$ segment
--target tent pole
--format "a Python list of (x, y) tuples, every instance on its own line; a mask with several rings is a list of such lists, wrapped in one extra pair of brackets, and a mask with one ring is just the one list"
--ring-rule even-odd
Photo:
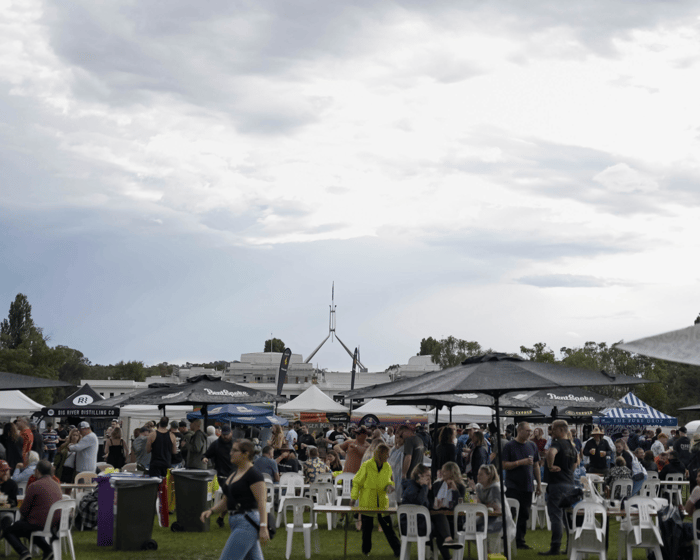
[[(506, 505), (504, 483), (502, 472), (498, 472), (500, 484), (500, 493), (502, 517), (502, 525), (503, 555), (509, 560), (510, 560), (508, 553), (508, 541), (506, 517)], [(500, 460), (502, 460), (501, 447), (501, 437), (499, 409), (499, 395), (495, 394), (495, 399), (496, 421), (497, 435), (496, 439), (497, 445), (496, 453)]]

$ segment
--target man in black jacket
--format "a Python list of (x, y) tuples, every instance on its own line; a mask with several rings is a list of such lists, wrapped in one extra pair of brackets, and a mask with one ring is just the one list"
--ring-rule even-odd
[[(234, 470), (231, 460), (231, 451), (233, 443), (233, 436), (231, 426), (225, 423), (221, 428), (221, 434), (209, 447), (206, 451), (203, 460), (207, 467), (212, 462), (212, 467), (216, 469), (219, 486), (223, 488), (224, 483), (228, 477)], [(224, 526), (224, 518), (225, 512), (222, 512), (216, 521), (220, 528)]]

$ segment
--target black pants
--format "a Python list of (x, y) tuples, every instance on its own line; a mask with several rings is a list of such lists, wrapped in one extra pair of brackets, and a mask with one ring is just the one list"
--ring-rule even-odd
[[(396, 557), (400, 555), (400, 541), (394, 531), (393, 525), (389, 516), (383, 516), (378, 514), (377, 518), (386, 538)], [(367, 555), (371, 551), (372, 545), (371, 539), (373, 530), (374, 516), (361, 515), (362, 529), (362, 552)]]
[(516, 529), (516, 545), (525, 544), (525, 537), (527, 529), (527, 524), (530, 514), (533, 493), (531, 492), (513, 488), (506, 488), (506, 497), (516, 499), (520, 505)]
[[(28, 553), (27, 547), (21, 542), (21, 538), (29, 539), (32, 532), (37, 531), (41, 531), (44, 527), (27, 522), (24, 518), (12, 524), (9, 518), (2, 518), (2, 524), (4, 531), (4, 537), (14, 550), (18, 553), (20, 557)], [(52, 550), (52, 546), (46, 542), (45, 538), (35, 537), (34, 542), (42, 551), (46, 555)]]

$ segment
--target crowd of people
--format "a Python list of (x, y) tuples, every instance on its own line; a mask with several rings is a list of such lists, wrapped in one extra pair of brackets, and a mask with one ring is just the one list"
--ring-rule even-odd
[[(449, 517), (443, 514), (466, 500), (474, 500), (503, 515), (489, 517), (487, 532), (500, 533), (505, 522), (514, 536), (517, 548), (528, 549), (526, 535), (533, 497), (541, 494), (546, 482), (546, 502), (551, 525), (551, 547), (540, 555), (560, 555), (564, 522), (563, 513), (585, 473), (601, 475), (608, 490), (619, 480), (631, 480), (633, 496), (641, 489), (649, 471), (658, 471), (661, 481), (672, 473), (681, 473), (692, 482), (690, 498), (684, 506), (686, 513), (693, 513), (700, 498), (700, 433), (689, 438), (684, 428), (669, 431), (622, 431), (611, 438), (596, 426), (580, 435), (563, 420), (556, 420), (544, 431), (523, 421), (503, 432), (500, 448), (496, 443), (494, 426), (447, 424), (431, 434), (421, 424), (371, 428), (334, 425), (312, 432), (298, 421), (285, 431), (278, 425), (262, 429), (227, 425), (203, 427), (201, 420), (171, 422), (165, 416), (158, 423), (150, 422), (135, 430), (130, 441), (125, 438), (118, 421), (113, 421), (100, 444), (89, 423), (47, 425), (42, 432), (25, 417), (5, 425), (0, 440), (0, 492), (16, 507), (18, 485), (28, 485), (20, 522), (0, 512), (0, 532), (23, 558), (29, 557), (21, 538), (42, 526), (51, 503), (60, 498), (60, 482), (72, 482), (77, 472), (95, 472), (99, 461), (120, 469), (128, 462), (152, 476), (164, 477), (170, 468), (214, 469), (224, 498), (201, 515), (203, 520), (216, 514), (216, 523), (223, 528), (227, 513), (231, 532), (222, 558), (262, 558), (260, 544), (270, 540), (265, 512), (264, 474), (279, 482), (281, 473), (300, 473), (309, 484), (324, 474), (353, 473), (352, 497), (356, 504), (373, 509), (385, 509), (390, 503), (422, 505), (432, 510), (432, 534), (443, 560), (450, 560), (451, 550), (458, 547)], [(393, 553), (399, 555), (400, 543), (389, 515), (368, 512), (357, 519), (357, 529), (362, 535), (362, 553), (370, 554), (375, 517)], [(499, 479), (504, 478), (506, 496), (520, 504), (516, 527), (507, 508), (502, 512)], [(50, 558), (50, 545), (40, 544), (46, 558)], [(47, 492), (44, 487), (51, 483), (59, 492)], [(44, 498), (37, 498), (38, 488)]]

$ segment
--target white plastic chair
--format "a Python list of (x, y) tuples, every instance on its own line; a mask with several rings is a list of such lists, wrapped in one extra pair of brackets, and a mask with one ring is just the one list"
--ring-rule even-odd
[(283, 509), (285, 504), (285, 501), (291, 497), (296, 497), (297, 489), (302, 493), (303, 491), (304, 482), (303, 475), (299, 473), (283, 473), (280, 477), (280, 492), (281, 492), (278, 510), (277, 528), (280, 528)]
[(329, 472), (327, 473), (320, 473), (316, 475), (314, 483), (315, 482), (323, 482), (332, 483), (334, 482), (333, 475), (333, 474)]
[(138, 471), (137, 467), (137, 463), (127, 463), (121, 468), (121, 472), (134, 472), (134, 473)]
[[(431, 538), (430, 535), (432, 529), (429, 509), (423, 506), (413, 505), (400, 505), (397, 509), (397, 515), (399, 522), (399, 529), (401, 541), (400, 560), (410, 560), (411, 543), (416, 542), (417, 548), (418, 560), (425, 560), (426, 556), (425, 552), (426, 546), (430, 545)], [(419, 533), (418, 522), (419, 518), (423, 518), (425, 523), (425, 534), (421, 536)], [(437, 546), (433, 546), (433, 556), (434, 560), (438, 560), (437, 550)], [(405, 518), (405, 531), (403, 521)]]
[(607, 511), (603, 505), (592, 501), (581, 501), (574, 506), (572, 518), (575, 526), (570, 530), (570, 560), (578, 560), (579, 555), (586, 555), (592, 553), (599, 555), (600, 560), (607, 560), (606, 537)]
[[(315, 504), (320, 506), (325, 505), (333, 505), (335, 501), (335, 485), (331, 482), (315, 482), (310, 484), (309, 489), (309, 496)], [(327, 527), (329, 531), (332, 530), (335, 524), (334, 515), (327, 511)], [(315, 524), (317, 524), (317, 515), (315, 512), (314, 517)]]
[(112, 465), (107, 462), (97, 462), (96, 465), (97, 468), (101, 473), (104, 469), (109, 468), (113, 468), (113, 465)]
[[(478, 560), (486, 560), (487, 556), (488, 518), (488, 511), (485, 505), (473, 503), (458, 504), (454, 509), (454, 532), (455, 538), (460, 544), (465, 545), (466, 541), (474, 541), (476, 545), (477, 555)], [(463, 560), (464, 556), (464, 547), (453, 552), (453, 560)], [(483, 521), (483, 527), (477, 531), (477, 522), (480, 515)], [(460, 531), (459, 527), (459, 521), (460, 517), (464, 517), (464, 526)]]
[(263, 475), (264, 481), (269, 482), (274, 484), (274, 480), (272, 476), (268, 473), (262, 473)]
[(265, 480), (266, 490), (266, 511), (268, 514), (274, 510), (275, 492), (275, 488), (274, 483)]
[(341, 473), (336, 477), (335, 481), (336, 487), (339, 491), (337, 492), (336, 505), (342, 505), (344, 500), (350, 501), (351, 499), (352, 481), (355, 475), (352, 473)]
[[(662, 557), (661, 548), (663, 542), (658, 525), (658, 519), (654, 520), (651, 514), (657, 510), (654, 500), (637, 496), (633, 496), (626, 501), (625, 507), (627, 512), (620, 526), (620, 535), (618, 539), (618, 560), (621, 558), (622, 547), (626, 549), (626, 560), (633, 560), (633, 548), (653, 549), (657, 559)], [(634, 510), (636, 515), (629, 514)]]
[(696, 509), (693, 514), (692, 521), (693, 550), (693, 560), (700, 560), (700, 529), (698, 526), (700, 523), (700, 509)]
[[(520, 514), (520, 502), (513, 498), (507, 498), (507, 502), (516, 528), (517, 528), (518, 519)], [(517, 556), (517, 547), (513, 548), (512, 545), (512, 541), (515, 540), (516, 534), (514, 530), (511, 537), (508, 540), (508, 558), (512, 558)], [(498, 540), (502, 543), (502, 538)]]
[(610, 499), (619, 501), (625, 498), (631, 497), (632, 493), (633, 483), (631, 479), (619, 479), (614, 481), (611, 487), (610, 494)]
[[(308, 560), (311, 556), (311, 531), (317, 528), (314, 519), (313, 502), (310, 498), (304, 497), (286, 497), (285, 504), (282, 514), (285, 519), (285, 525), (287, 532), (286, 558), (289, 559), (291, 554), (294, 533), (303, 532), (305, 556)], [(287, 522), (287, 511), (292, 509), (292, 523)], [(309, 512), (309, 522), (304, 522), (304, 515), (307, 508)]]
[[(664, 493), (668, 499), (671, 505), (678, 506), (682, 505), (682, 494), (680, 485), (674, 485), (669, 487)], [(684, 481), (684, 473), (671, 473), (666, 476), (666, 480), (671, 481)]]
[[(61, 545), (64, 539), (67, 541), (73, 560), (76, 558), (72, 537), (70, 530), (73, 515), (76, 508), (76, 504), (75, 500), (69, 499), (63, 499), (54, 503), (50, 509), (45, 524), (44, 529), (40, 531), (35, 531), (30, 534), (29, 550), (32, 551), (35, 537), (43, 537), (47, 542), (51, 543), (55, 560), (61, 560), (62, 556), (62, 549)], [(60, 518), (58, 530), (54, 533), (58, 537), (51, 542), (53, 537), (52, 526), (54, 515), (60, 511)]]
[(647, 479), (640, 490), (639, 494), (641, 497), (654, 498), (659, 497), (660, 489), (660, 481), (657, 479), (653, 480), (651, 479)]
[(648, 472), (647, 470), (647, 480), (652, 479), (659, 480), (659, 475), (658, 471), (649, 470)]
[(546, 526), (547, 530), (551, 532), (551, 524), (546, 505), (545, 497), (547, 484), (543, 482), (541, 485), (542, 489), (541, 494), (537, 497), (533, 492), (533, 504), (531, 508), (531, 530), (535, 530), (539, 526), (544, 528)]

